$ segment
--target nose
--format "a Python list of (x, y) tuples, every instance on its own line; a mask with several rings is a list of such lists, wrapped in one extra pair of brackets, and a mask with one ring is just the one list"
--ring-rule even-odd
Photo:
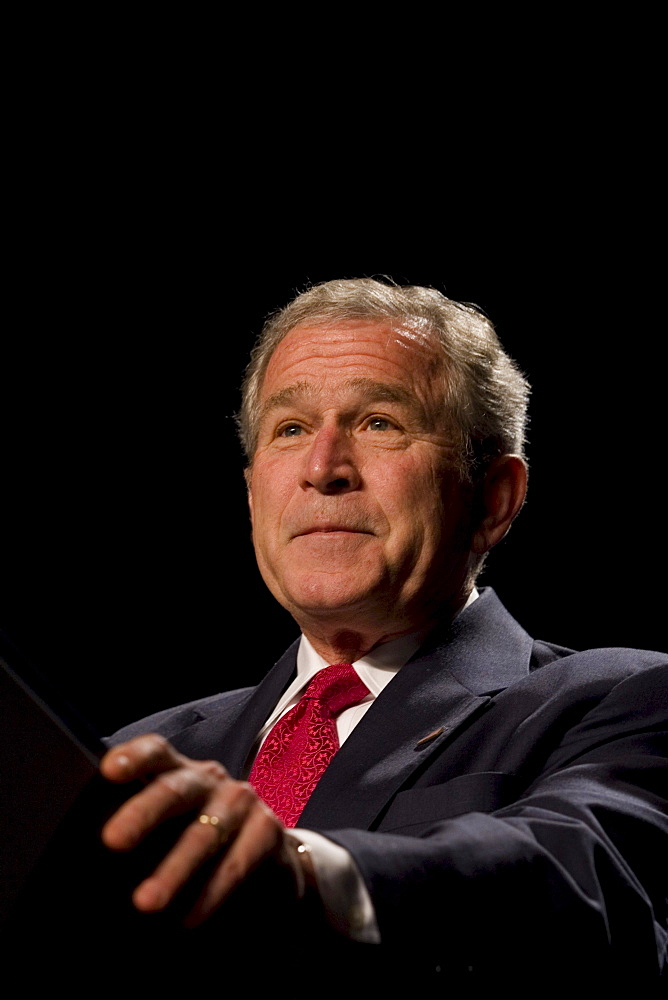
[(303, 488), (314, 488), (321, 493), (329, 495), (353, 491), (359, 487), (361, 479), (354, 455), (354, 446), (348, 434), (341, 428), (333, 426), (319, 428), (304, 458), (303, 479), (302, 484)]

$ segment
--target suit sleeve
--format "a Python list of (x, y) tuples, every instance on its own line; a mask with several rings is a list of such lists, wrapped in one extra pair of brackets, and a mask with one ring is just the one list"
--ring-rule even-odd
[(600, 981), (656, 979), (665, 968), (668, 919), (668, 773), (667, 769), (668, 669), (665, 663), (626, 677), (583, 717), (578, 717), (545, 759), (543, 767), (510, 803), (492, 812), (470, 812), (432, 823), (415, 835), (405, 832), (322, 831), (350, 851), (367, 885), (376, 913), (383, 945), (388, 955), (412, 954), (418, 967), (489, 976), (523, 973), (570, 980), (574, 975)]

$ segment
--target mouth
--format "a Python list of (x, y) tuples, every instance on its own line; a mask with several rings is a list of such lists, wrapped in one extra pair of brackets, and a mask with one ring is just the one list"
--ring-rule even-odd
[(306, 528), (296, 533), (294, 537), (321, 534), (371, 534), (373, 533), (365, 529), (347, 525), (332, 523), (327, 523)]

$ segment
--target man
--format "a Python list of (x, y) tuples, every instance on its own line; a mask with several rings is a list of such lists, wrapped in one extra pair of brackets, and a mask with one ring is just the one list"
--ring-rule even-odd
[[(601, 649), (580, 654), (529, 638), (488, 590), (478, 594), (474, 582), (485, 556), (505, 535), (524, 502), (527, 469), (522, 455), (527, 386), (482, 315), (429, 289), (394, 287), (369, 280), (328, 282), (301, 295), (268, 322), (247, 372), (241, 418), (253, 539), (259, 567), (268, 588), (299, 624), (302, 635), (259, 686), (164, 712), (122, 731), (101, 767), (113, 783), (142, 779), (144, 786), (108, 821), (102, 837), (109, 848), (127, 851), (177, 814), (186, 820), (134, 893), (134, 905), (145, 914), (181, 909), (186, 928), (215, 927), (222, 942), (239, 912), (251, 913), (253, 924), (290, 927), (277, 952), (293, 968), (294, 941), (309, 930), (318, 958), (334, 953), (351, 968), (391, 976), (470, 978), (521, 974), (659, 977), (666, 945), (665, 863), (667, 839), (665, 762), (666, 658), (654, 653)], [(344, 698), (316, 719), (311, 683), (331, 664)], [(310, 763), (293, 755), (306, 726)], [(263, 931), (255, 953), (265, 955), (268, 935)]]

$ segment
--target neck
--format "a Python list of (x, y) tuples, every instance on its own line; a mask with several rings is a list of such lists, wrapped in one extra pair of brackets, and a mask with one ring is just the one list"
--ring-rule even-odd
[(395, 635), (382, 636), (377, 638), (368, 632), (342, 629), (335, 632), (315, 632), (311, 630), (302, 630), (315, 649), (328, 663), (353, 663), (361, 658), (377, 646), (399, 636)]
[(393, 627), (389, 622), (386, 628), (371, 625), (346, 627), (329, 622), (299, 622), (302, 631), (316, 651), (331, 664), (338, 663), (353, 663), (363, 657), (375, 648), (383, 644), (418, 631), (429, 632), (437, 623), (441, 623), (447, 618), (453, 619), (463, 607), (469, 595), (467, 594), (446, 607), (441, 607), (440, 614), (428, 620), (413, 621)]

